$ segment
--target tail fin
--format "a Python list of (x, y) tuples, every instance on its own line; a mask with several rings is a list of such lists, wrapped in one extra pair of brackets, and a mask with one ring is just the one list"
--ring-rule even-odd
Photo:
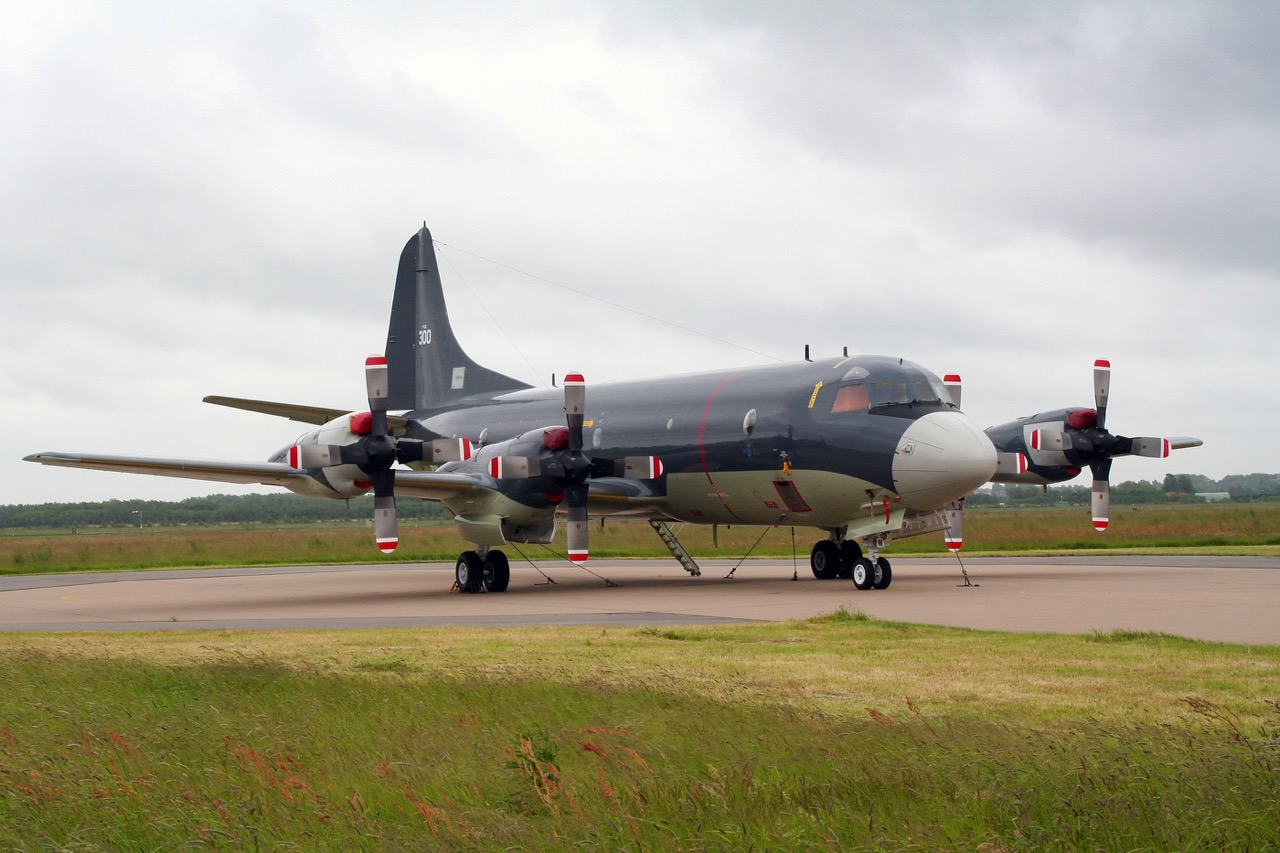
[(450, 325), (431, 234), (425, 226), (405, 244), (400, 258), (385, 350), (389, 371), (389, 410), (421, 410), (435, 408), (464, 397), (518, 390), (529, 385), (476, 364), (461, 348)]

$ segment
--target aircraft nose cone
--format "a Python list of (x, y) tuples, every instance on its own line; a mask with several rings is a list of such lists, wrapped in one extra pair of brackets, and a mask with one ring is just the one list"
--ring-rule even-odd
[(933, 509), (964, 496), (989, 481), (995, 472), (997, 459), (995, 448), (984, 432), (959, 411), (932, 412), (912, 422), (898, 443), (892, 469), (896, 492), (908, 508), (923, 510)]

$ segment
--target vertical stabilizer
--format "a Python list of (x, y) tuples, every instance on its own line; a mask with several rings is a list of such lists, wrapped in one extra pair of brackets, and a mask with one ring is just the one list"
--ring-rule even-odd
[(464, 397), (495, 394), (530, 387), (524, 383), (476, 364), (461, 348), (450, 325), (431, 234), (425, 226), (405, 244), (400, 258), (385, 350), (389, 371), (388, 408), (392, 410), (425, 410), (439, 407)]

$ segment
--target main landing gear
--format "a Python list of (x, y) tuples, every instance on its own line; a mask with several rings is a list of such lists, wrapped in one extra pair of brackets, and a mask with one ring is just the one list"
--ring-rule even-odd
[(465, 551), (460, 554), (455, 565), (455, 585), (460, 593), (477, 593), (483, 590), (487, 592), (503, 592), (508, 588), (510, 580), (510, 568), (508, 558), (501, 550), (483, 549), (479, 551)]
[(811, 552), (811, 569), (815, 577), (821, 580), (850, 577), (858, 590), (889, 588), (892, 577), (892, 570), (888, 560), (879, 556), (878, 552), (881, 541), (868, 542), (869, 556), (864, 556), (861, 546), (854, 540), (835, 541), (827, 538), (816, 543)]

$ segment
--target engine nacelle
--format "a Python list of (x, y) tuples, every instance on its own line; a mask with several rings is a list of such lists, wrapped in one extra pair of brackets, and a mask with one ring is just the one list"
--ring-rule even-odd
[[(347, 464), (324, 468), (312, 468), (304, 469), (310, 479), (296, 481), (286, 485), (289, 490), (305, 496), (338, 499), (348, 499), (366, 494), (372, 487), (367, 475), (356, 466)], [(308, 433), (301, 436), (289, 445), (275, 452), (268, 461), (291, 465), (291, 458), (296, 459), (295, 448), (306, 445), (346, 445), (354, 443), (369, 431), (369, 416), (366, 411), (341, 416)]]
[(1000, 454), (1022, 454), (1026, 464), (1009, 468), (1003, 465), (991, 479), (996, 482), (1044, 485), (1063, 482), (1077, 477), (1086, 464), (1073, 445), (1073, 433), (1091, 425), (1086, 421), (1090, 414), (1096, 420), (1096, 411), (1084, 409), (1062, 409), (1018, 419), (1001, 425), (988, 428), (985, 432)]

